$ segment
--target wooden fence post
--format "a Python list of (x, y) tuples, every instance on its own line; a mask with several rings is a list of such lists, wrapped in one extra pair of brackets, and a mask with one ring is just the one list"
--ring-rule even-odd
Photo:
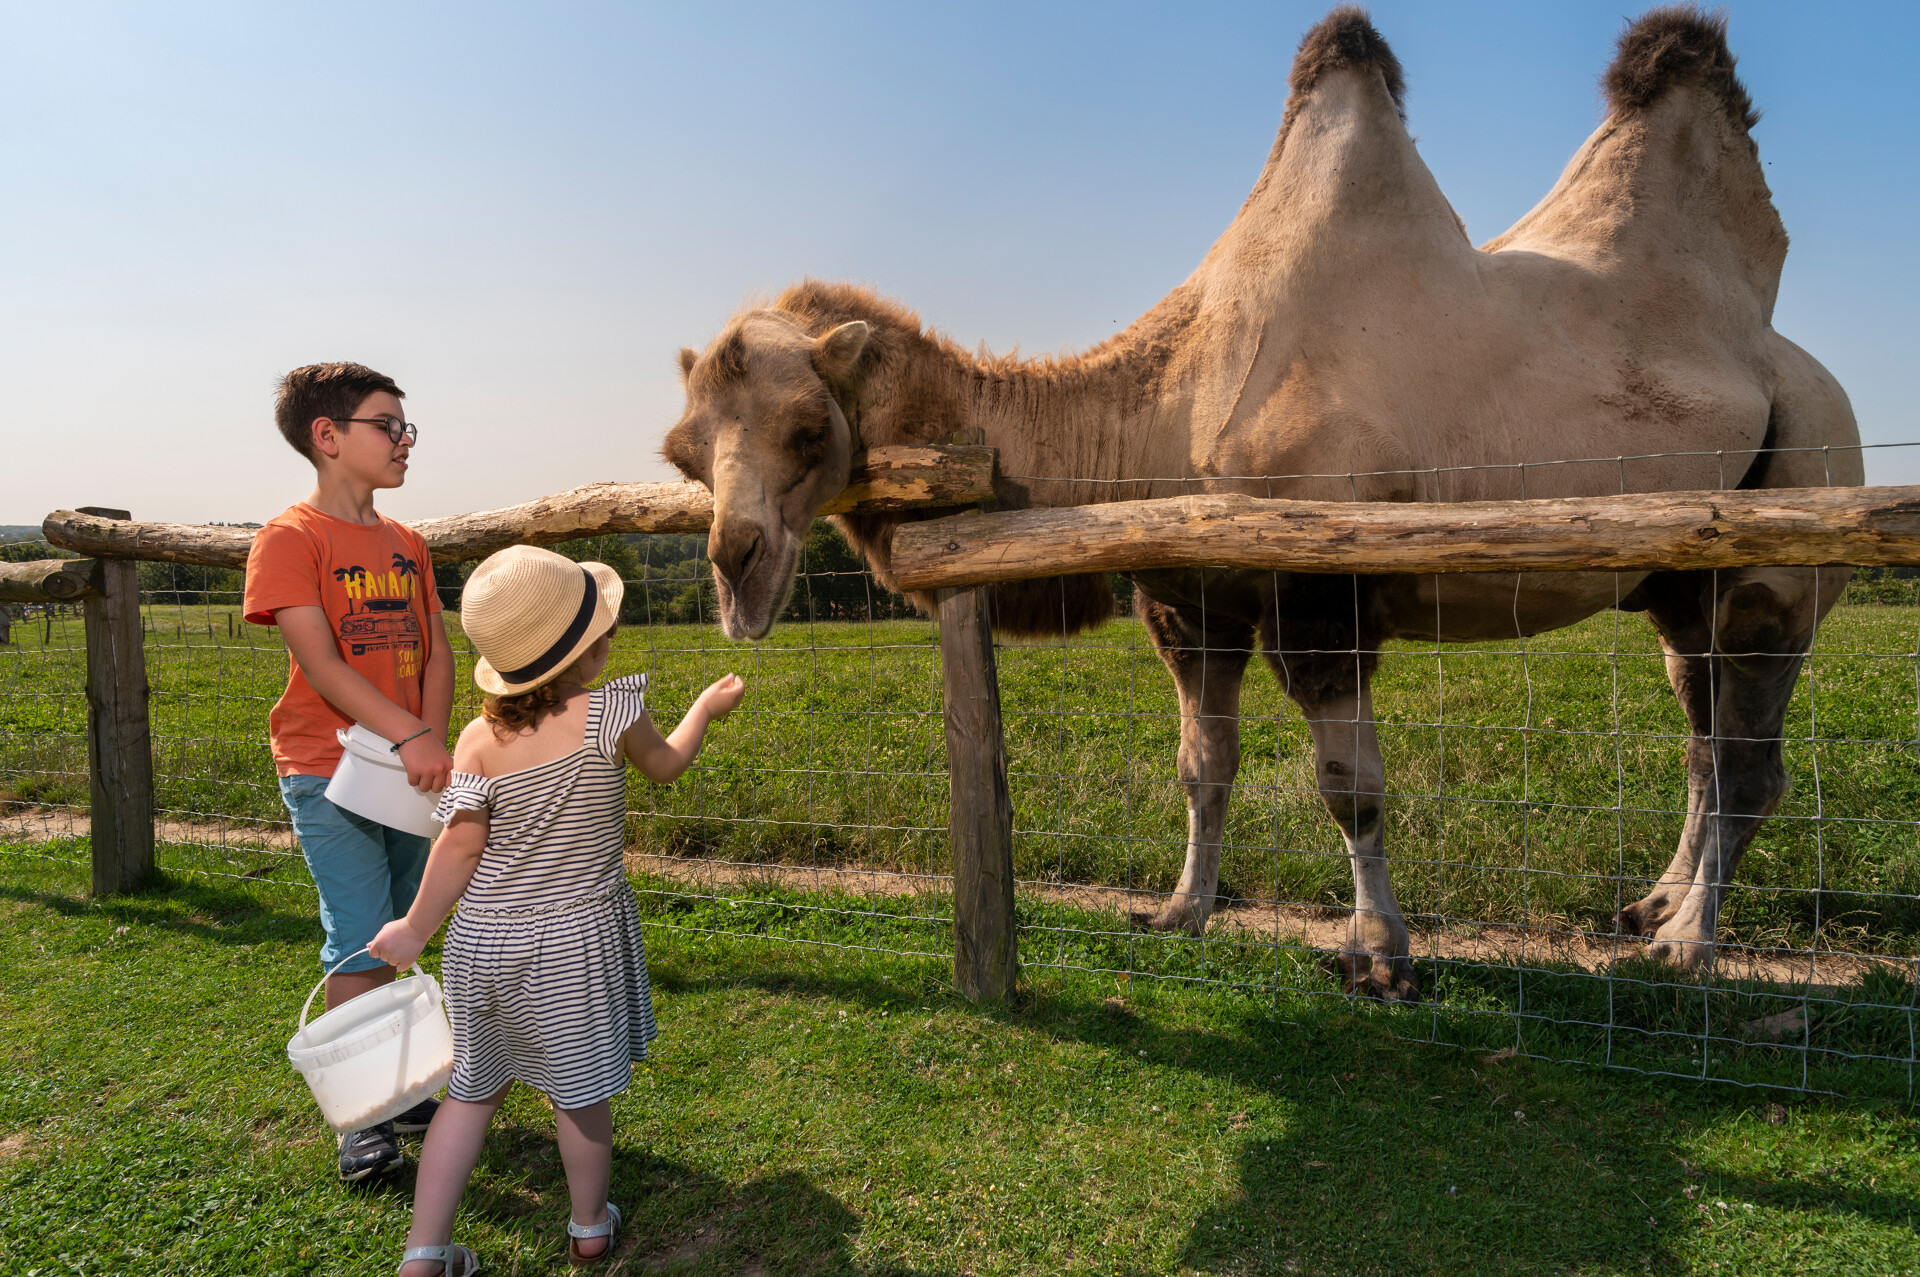
[[(140, 885), (154, 867), (154, 794), (147, 678), (145, 668), (137, 564), (129, 560), (107, 560), (100, 563), (99, 597), (86, 599), (87, 685), (93, 894), (123, 893)], [(90, 507), (82, 512), (118, 520), (131, 518), (126, 511)]]
[(959, 990), (971, 1000), (1002, 1000), (1014, 990), (1017, 974), (1012, 847), (1012, 807), (1008, 788), (998, 682), (985, 589), (945, 589), (937, 592), (950, 788), (950, 826), (954, 888), (955, 981)]

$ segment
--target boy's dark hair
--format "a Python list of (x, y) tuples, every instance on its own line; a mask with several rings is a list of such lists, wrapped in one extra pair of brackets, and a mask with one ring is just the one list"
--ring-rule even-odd
[(404, 392), (387, 376), (358, 363), (336, 362), (303, 366), (284, 375), (276, 392), (275, 421), (286, 442), (310, 462), (314, 460), (311, 429), (314, 419), (325, 417), (336, 420), (349, 419), (368, 396), (382, 391), (404, 399)]

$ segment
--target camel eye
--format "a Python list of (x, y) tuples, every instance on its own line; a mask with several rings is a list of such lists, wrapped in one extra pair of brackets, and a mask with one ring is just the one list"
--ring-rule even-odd
[(815, 425), (801, 427), (794, 431), (789, 441), (789, 447), (796, 455), (810, 459), (825, 449), (828, 436), (828, 423), (823, 421)]

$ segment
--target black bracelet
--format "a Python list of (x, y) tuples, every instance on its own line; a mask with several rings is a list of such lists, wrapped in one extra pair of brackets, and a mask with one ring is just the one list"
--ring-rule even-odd
[(390, 752), (396, 755), (401, 747), (412, 740), (431, 733), (431, 727), (423, 727), (421, 730), (390, 746)]

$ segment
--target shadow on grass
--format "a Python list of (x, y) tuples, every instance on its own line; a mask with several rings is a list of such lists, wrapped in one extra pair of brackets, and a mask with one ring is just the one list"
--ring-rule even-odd
[[(1390, 1013), (1398, 1035), (1486, 1052), (1514, 1045), (1536, 1058), (1855, 1097), (1912, 1102), (1914, 1033), (1920, 1022), (1920, 986), (1892, 966), (1875, 967), (1856, 985), (1821, 987), (1687, 975), (1644, 957), (1596, 971), (1551, 962), (1497, 963), (1451, 958), (1419, 963), (1431, 1003)], [(1049, 971), (1078, 972), (1081, 978), (1149, 978), (1197, 989), (1232, 990), (1242, 1007), (1307, 997), (1323, 1007), (1350, 1008), (1321, 953), (1302, 944), (1232, 936), (1201, 939), (1124, 929), (1109, 915), (1023, 899), (1016, 910), (1029, 977), (1052, 982)], [(950, 949), (950, 922), (913, 900), (800, 892), (770, 884), (740, 888), (725, 897), (688, 896), (643, 879), (642, 913), (664, 926), (770, 940), (803, 941), (938, 958)]]
[[(1043, 987), (976, 1013), (1022, 1030), (1099, 1049), (1150, 1066), (1188, 1070), (1273, 1097), (1286, 1114), (1281, 1128), (1264, 1130), (1240, 1114), (1209, 1117), (1238, 1130), (1238, 1192), (1198, 1215), (1182, 1261), (1206, 1272), (1359, 1273), (1437, 1270), (1516, 1275), (1602, 1264), (1658, 1273), (1686, 1266), (1679, 1247), (1715, 1200), (1830, 1211), (1908, 1228), (1920, 1201), (1913, 1191), (1860, 1189), (1784, 1176), (1778, 1182), (1703, 1172), (1682, 1155), (1694, 1135), (1741, 1118), (1800, 1120), (1806, 1110), (1773, 1104), (1774, 1093), (1578, 1069), (1407, 1041), (1407, 1019), (1423, 1012), (1317, 998), (1278, 1021), (1263, 1007), (1225, 1010), (1212, 1027), (1163, 1028), (1115, 1000)], [(656, 988), (679, 994), (741, 984), (779, 995), (831, 998), (881, 1008), (898, 1003), (902, 985), (856, 975), (775, 973), (688, 980), (669, 970), (655, 973)], [(960, 1005), (935, 968), (914, 995)]]
[(686, 1165), (616, 1149), (613, 1170), (614, 1196), (633, 1204), (629, 1219), (631, 1240), (620, 1246), (626, 1270), (679, 1276), (752, 1277), (804, 1273), (857, 1274), (861, 1277), (927, 1277), (955, 1271), (912, 1269), (897, 1265), (862, 1266), (853, 1258), (851, 1242), (860, 1225), (859, 1217), (840, 1200), (797, 1172), (789, 1171), (735, 1185)]
[[(949, 1277), (955, 1269), (925, 1270), (892, 1265), (862, 1266), (853, 1256), (851, 1243), (861, 1221), (842, 1201), (793, 1170), (737, 1184), (685, 1163), (670, 1160), (615, 1143), (609, 1196), (623, 1207), (624, 1220), (615, 1260), (600, 1271), (683, 1277), (781, 1277), (785, 1274), (843, 1274), (847, 1277)], [(562, 1246), (569, 1193), (551, 1130), (496, 1121), (463, 1204), (463, 1213), (509, 1230), (546, 1229)], [(363, 1191), (411, 1201), (412, 1172), (372, 1182)]]
[(132, 926), (150, 927), (224, 945), (252, 945), (260, 943), (317, 940), (322, 934), (318, 920), (310, 914), (274, 907), (245, 887), (228, 888), (195, 876), (180, 876), (158, 871), (136, 892), (92, 898), (66, 890), (9, 884), (0, 886), (0, 898), (41, 907), (67, 918), (97, 917)]

